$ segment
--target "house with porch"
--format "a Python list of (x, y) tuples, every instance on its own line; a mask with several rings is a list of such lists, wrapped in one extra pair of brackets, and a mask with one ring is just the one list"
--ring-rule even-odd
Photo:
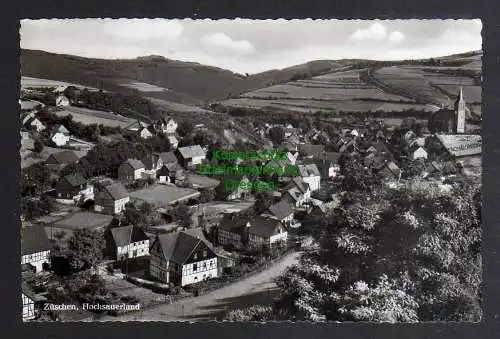
[(206, 241), (186, 232), (158, 234), (150, 247), (150, 263), (149, 274), (153, 277), (165, 283), (171, 283), (178, 286), (184, 286), (203, 281), (212, 278), (216, 278), (219, 272), (216, 253), (212, 250), (210, 245)]

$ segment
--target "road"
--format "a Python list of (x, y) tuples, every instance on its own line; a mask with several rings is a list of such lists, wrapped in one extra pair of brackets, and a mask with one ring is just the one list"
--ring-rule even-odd
[(269, 296), (276, 292), (276, 286), (273, 280), (284, 272), (286, 268), (291, 266), (297, 263), (301, 253), (294, 252), (287, 255), (267, 269), (242, 280), (200, 296), (183, 299), (171, 304), (160, 305), (137, 312), (118, 317), (106, 316), (100, 319), (100, 321), (182, 321), (213, 320), (216, 315), (222, 314), (230, 308), (242, 307), (257, 303), (261, 303), (269, 300)]

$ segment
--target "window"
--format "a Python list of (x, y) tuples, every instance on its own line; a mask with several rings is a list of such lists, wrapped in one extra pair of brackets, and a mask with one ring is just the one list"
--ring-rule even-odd
[(203, 258), (206, 258), (207, 256), (207, 250), (203, 250)]
[(197, 256), (198, 257), (196, 252), (195, 254), (194, 252), (193, 259), (196, 260), (197, 260)]
[(193, 265), (193, 271), (197, 271), (197, 265), (195, 262)]

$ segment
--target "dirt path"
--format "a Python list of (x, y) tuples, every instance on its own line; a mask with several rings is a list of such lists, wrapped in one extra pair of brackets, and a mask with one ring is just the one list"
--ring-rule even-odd
[(131, 314), (127, 314), (120, 317), (114, 317), (108, 316), (99, 320), (104, 321), (180, 321), (213, 320), (215, 317), (224, 313), (229, 309), (260, 303), (268, 302), (271, 295), (274, 295), (276, 291), (276, 286), (273, 280), (284, 272), (286, 268), (291, 266), (297, 263), (301, 253), (294, 252), (287, 255), (264, 271), (251, 276), (246, 279), (236, 282), (198, 297), (187, 298), (171, 304), (157, 306)]

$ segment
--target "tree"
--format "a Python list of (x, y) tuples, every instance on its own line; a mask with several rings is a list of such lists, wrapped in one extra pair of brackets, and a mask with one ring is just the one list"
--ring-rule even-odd
[(212, 189), (204, 189), (200, 191), (200, 195), (199, 199), (200, 203), (204, 203), (212, 201), (215, 199), (215, 191)]
[(179, 124), (177, 129), (177, 133), (182, 137), (184, 137), (192, 133), (194, 129), (194, 127), (191, 121), (187, 120), (182, 120)]
[(72, 236), (68, 241), (68, 248), (71, 252), (70, 259), (70, 264), (73, 270), (78, 271), (87, 268), (92, 268), (103, 259), (103, 253), (105, 246), (104, 236), (100, 232), (88, 229), (79, 229), (74, 232)]
[(258, 191), (255, 195), (255, 202), (254, 207), (256, 214), (260, 214), (267, 210), (272, 204), (273, 200), (272, 194), (268, 191)]
[(34, 150), (38, 155), (42, 152), (44, 148), (44, 144), (42, 142), (39, 138), (36, 138), (34, 142)]
[(285, 136), (285, 132), (283, 128), (279, 126), (275, 127), (272, 127), (269, 131), (269, 136), (274, 145), (278, 145), (282, 143), (284, 140)]
[(170, 211), (170, 215), (171, 215), (173, 220), (177, 222), (180, 226), (184, 227), (188, 227), (191, 223), (191, 217), (193, 213), (189, 207), (184, 204), (177, 204), (177, 205), (173, 207)]

